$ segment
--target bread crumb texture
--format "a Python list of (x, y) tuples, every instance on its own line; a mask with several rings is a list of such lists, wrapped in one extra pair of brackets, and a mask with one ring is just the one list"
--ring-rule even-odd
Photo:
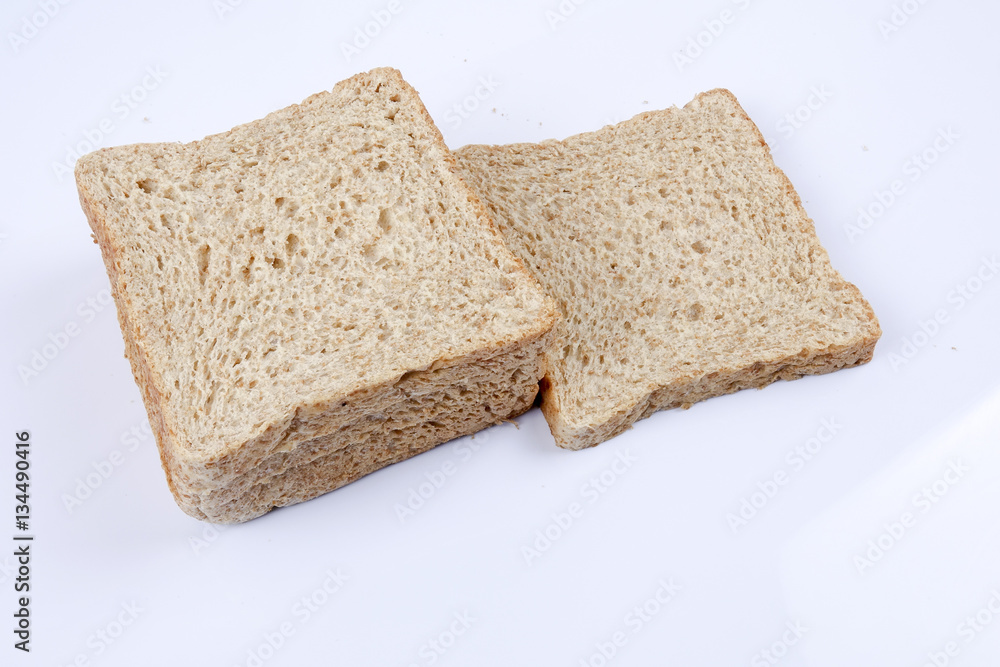
[(881, 332), (873, 311), (857, 289), (834, 270), (792, 185), (773, 161), (762, 136), (729, 90), (704, 92), (685, 107), (643, 113), (628, 121), (561, 141), (501, 146), (468, 146), (456, 152), (462, 174), (488, 205), (511, 247), (557, 301), (564, 316), (546, 360), (548, 369), (542, 386), (542, 408), (559, 445), (573, 449), (596, 445), (658, 409), (685, 407), (712, 396), (868, 362)]
[(128, 355), (154, 428), (168, 482), (180, 506), (194, 517), (225, 523), (244, 521), (279, 506), (313, 498), (395, 461), (523, 412), (532, 404), (542, 372), (541, 354), (558, 312), (519, 260), (509, 253), (479, 200), (454, 173), (455, 162), (417, 95), (394, 69), (377, 69), (342, 82), (333, 89), (228, 132), (185, 144), (146, 144), (103, 149), (82, 158), (75, 169), (82, 205), (100, 246), (111, 282)]

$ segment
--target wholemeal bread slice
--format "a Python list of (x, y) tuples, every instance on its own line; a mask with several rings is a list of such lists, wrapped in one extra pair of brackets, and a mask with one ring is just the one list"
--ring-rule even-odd
[(133, 145), (101, 150), (81, 158), (75, 171), (82, 205), (103, 254), (135, 379), (141, 388), (169, 484), (181, 508), (192, 516), (220, 523), (238, 522), (330, 491), (382, 467), (525, 411), (536, 397), (543, 349), (558, 315), (553, 303), (505, 245), (480, 202), (455, 173), (455, 162), (417, 95), (395, 69), (376, 69), (259, 120), (193, 143)]
[(833, 371), (869, 361), (881, 332), (875, 314), (855, 286), (845, 281), (833, 268), (791, 183), (774, 163), (762, 135), (729, 91), (717, 90), (701, 94), (683, 108), (644, 113), (628, 121), (561, 141), (503, 146), (469, 146), (455, 152), (464, 177), (488, 204), (510, 245), (559, 304), (564, 315), (549, 351), (541, 405), (558, 445), (575, 449), (601, 443), (657, 410), (681, 406), (748, 387), (762, 387), (774, 381)]

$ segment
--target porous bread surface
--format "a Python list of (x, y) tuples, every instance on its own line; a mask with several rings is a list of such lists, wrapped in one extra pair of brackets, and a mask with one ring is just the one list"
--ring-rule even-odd
[(835, 370), (869, 361), (881, 332), (873, 311), (857, 289), (834, 270), (792, 185), (773, 161), (764, 139), (729, 90), (705, 92), (684, 107), (644, 113), (631, 120), (559, 141), (501, 146), (466, 146), (455, 153), (463, 175), (491, 209), (510, 246), (557, 301), (564, 315), (547, 356), (547, 372), (542, 384), (542, 408), (559, 445), (573, 449), (590, 446), (612, 437), (655, 410), (681, 406), (743, 388)]
[[(230, 131), (186, 144), (145, 144), (99, 150), (79, 160), (76, 171), (81, 202), (104, 256), (133, 372), (143, 393), (172, 491), (183, 509), (196, 517), (228, 522), (245, 520), (280, 505), (318, 495), (375, 468), (372, 461), (391, 461), (508, 417), (525, 402), (541, 375), (540, 350), (557, 317), (552, 302), (505, 245), (480, 202), (455, 173), (455, 162), (418, 97), (395, 69), (377, 69), (341, 82), (335, 88)], [(327, 468), (322, 476), (305, 462), (338, 453), (342, 460), (367, 461), (352, 473)], [(372, 455), (343, 452), (362, 443)], [(280, 476), (283, 491), (268, 486)], [(452, 390), (431, 402), (425, 397)]]
[[(230, 522), (260, 507), (276, 507), (297, 503), (351, 482), (381, 468), (427, 450), (449, 439), (471, 433), (529, 410), (537, 394), (545, 337), (540, 337), (501, 355), (483, 361), (409, 374), (385, 392), (361, 400), (352, 412), (352, 421), (337, 421), (334, 427), (330, 418), (343, 408), (337, 403), (319, 411), (301, 411), (287, 423), (273, 430), (274, 438), (266, 447), (241, 448), (241, 460), (230, 462), (226, 477), (208, 484), (199, 504), (203, 511), (216, 521)], [(247, 471), (243, 474), (231, 475), (232, 470)]]

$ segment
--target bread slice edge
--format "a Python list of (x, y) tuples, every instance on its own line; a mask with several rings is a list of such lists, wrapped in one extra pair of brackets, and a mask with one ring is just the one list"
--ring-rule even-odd
[[(101, 149), (81, 158), (74, 167), (80, 203), (103, 257), (132, 373), (140, 389), (170, 489), (181, 509), (195, 518), (226, 523), (244, 521), (265, 512), (255, 510), (245, 516), (222, 516), (213, 508), (210, 515), (203, 510), (203, 499), (211, 490), (208, 486), (225, 483), (246, 471), (241, 469), (248, 461), (286, 437), (302, 409), (320, 414), (342, 404), (385, 394), (414, 373), (479, 364), (519, 349), (537, 348), (540, 378), (542, 365), (541, 354), (559, 317), (555, 302), (546, 295), (537, 319), (515, 337), (497, 340), (494, 344), (451, 357), (441, 357), (427, 367), (410, 369), (396, 378), (374, 385), (322, 398), (308, 406), (299, 405), (283, 418), (263, 426), (258, 434), (245, 441), (228, 443), (224, 451), (204, 453), (190, 447), (160, 393), (161, 379), (149, 361), (145, 343), (134, 327), (136, 305), (132, 303), (122, 277), (117, 270), (119, 246), (109, 233), (105, 220), (108, 211), (97, 203), (102, 199), (91, 190), (92, 180), (88, 175), (101, 152), (120, 150), (116, 147)], [(541, 295), (542, 288), (520, 259), (507, 249), (503, 237), (484, 204), (459, 175), (456, 161), (416, 90), (393, 68), (378, 68), (341, 81), (338, 86), (351, 85), (356, 79), (378, 73), (393, 77), (398, 84), (408, 89), (431, 134), (431, 141), (436, 142), (459, 186), (465, 189), (480, 221), (494, 238), (502, 252), (507, 253), (520, 278), (535, 285)], [(205, 470), (212, 470), (210, 485), (206, 486)], [(498, 421), (517, 415), (499, 415)], [(339, 422), (330, 419), (331, 428)], [(529, 399), (524, 410), (532, 405)], [(213, 136), (229, 134), (230, 130)], [(530, 381), (537, 384), (538, 376)]]
[[(864, 316), (858, 337), (850, 344), (803, 351), (793, 354), (758, 360), (742, 368), (723, 369), (706, 374), (693, 374), (663, 386), (650, 384), (633, 400), (598, 419), (575, 423), (566, 420), (559, 404), (558, 394), (553, 390), (555, 379), (548, 375), (541, 382), (542, 401), (541, 408), (557, 445), (567, 449), (583, 449), (597, 445), (631, 428), (635, 422), (659, 410), (681, 407), (687, 408), (698, 401), (752, 387), (761, 388), (779, 379), (793, 380), (808, 375), (817, 375), (864, 364), (872, 359), (875, 346), (882, 333), (877, 317), (858, 287), (845, 280), (829, 260), (829, 254), (819, 241), (813, 221), (805, 210), (800, 197), (785, 173), (775, 162), (764, 136), (731, 91), (723, 87), (700, 93), (685, 105), (685, 109), (696, 107), (719, 95), (733, 105), (735, 113), (753, 132), (766, 153), (772, 173), (777, 176), (800, 215), (801, 232), (830, 269), (835, 282), (830, 285), (832, 291), (848, 291), (850, 299), (863, 305)], [(541, 144), (561, 143), (594, 132), (584, 132), (559, 140), (547, 140)], [(642, 112), (625, 123), (632, 122), (655, 112)], [(477, 146), (488, 152), (502, 146)], [(506, 145), (502, 148), (532, 145), (527, 143)], [(458, 154), (472, 146), (457, 149)]]

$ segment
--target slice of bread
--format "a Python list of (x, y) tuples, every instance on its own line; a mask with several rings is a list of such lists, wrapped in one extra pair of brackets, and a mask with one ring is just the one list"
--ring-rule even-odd
[(542, 374), (542, 353), (558, 315), (555, 305), (506, 247), (482, 204), (455, 173), (456, 164), (416, 93), (394, 69), (376, 69), (259, 120), (192, 143), (133, 145), (101, 150), (83, 157), (75, 168), (81, 203), (103, 254), (135, 379), (141, 388), (171, 490), (182, 509), (194, 517), (222, 523), (243, 522), (277, 507), (310, 499), (439, 444), (519, 414), (532, 406)]
[(510, 245), (560, 305), (564, 315), (548, 355), (541, 407), (559, 446), (575, 449), (596, 445), (657, 410), (690, 405), (710, 397), (806, 375), (828, 372), (869, 361), (881, 332), (875, 314), (855, 286), (845, 281), (833, 268), (791, 183), (774, 163), (762, 135), (729, 91), (717, 90), (701, 94), (684, 108), (644, 113), (626, 122), (559, 141), (501, 146), (467, 146), (456, 153), (464, 177), (488, 204)]

